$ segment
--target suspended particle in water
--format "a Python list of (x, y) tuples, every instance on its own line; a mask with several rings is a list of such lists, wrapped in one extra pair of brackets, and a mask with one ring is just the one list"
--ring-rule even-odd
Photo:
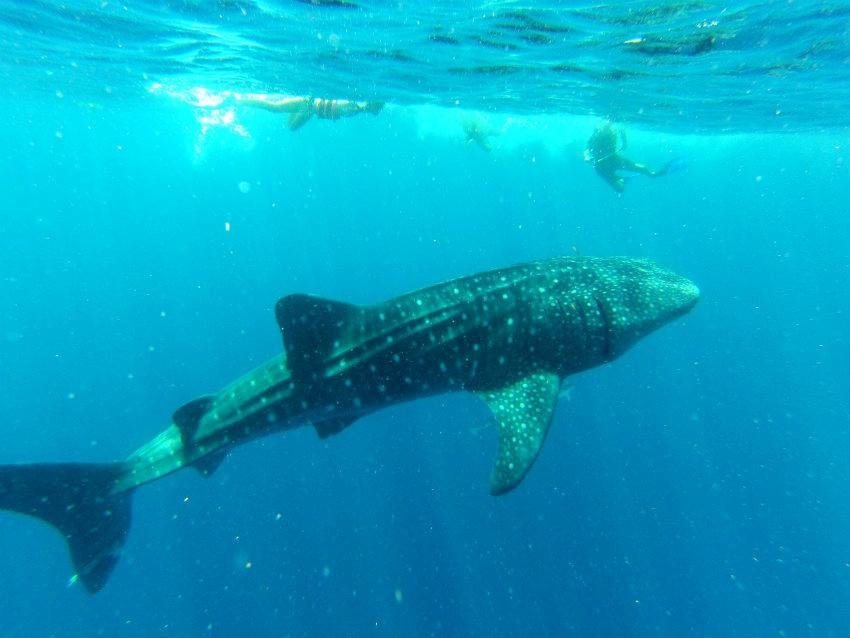
[(243, 180), (238, 183), (238, 188), (241, 193), (246, 194), (250, 192), (251, 188), (251, 183), (247, 181)]
[(229, 233), (231, 230), (231, 224), (228, 220), (224, 224), (224, 228), (226, 233), (227, 231)]

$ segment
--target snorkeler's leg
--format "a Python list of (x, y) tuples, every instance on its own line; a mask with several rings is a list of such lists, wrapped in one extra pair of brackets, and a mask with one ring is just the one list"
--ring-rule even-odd
[(637, 173), (653, 177), (663, 175), (666, 170), (659, 171), (655, 171), (642, 164), (633, 161), (624, 157), (619, 157), (620, 170), (622, 170)]
[(309, 110), (309, 98), (301, 96), (288, 96), (280, 98), (274, 98), (263, 95), (255, 95), (250, 94), (246, 95), (237, 96), (237, 100), (242, 104), (274, 112), (297, 113)]
[(377, 115), (382, 109), (384, 105), (382, 102), (363, 102), (350, 100), (332, 99), (317, 99), (312, 100), (312, 110), (318, 118), (335, 120), (336, 119), (355, 116), (361, 113), (368, 112)]
[(623, 178), (617, 175), (614, 171), (602, 170), (597, 165), (596, 170), (597, 174), (614, 190), (619, 193), (624, 192), (624, 188), (625, 182)]
[(313, 114), (311, 109), (306, 107), (301, 110), (290, 112), (288, 118), (287, 125), (290, 131), (295, 131), (299, 129), (310, 120)]

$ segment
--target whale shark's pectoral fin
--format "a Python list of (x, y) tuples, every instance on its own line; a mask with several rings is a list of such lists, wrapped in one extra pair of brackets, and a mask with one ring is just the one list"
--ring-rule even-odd
[(276, 306), (276, 317), (282, 333), (287, 364), (295, 382), (308, 384), (317, 380), (325, 359), (333, 350), (339, 339), (343, 328), (353, 321), (360, 308), (354, 305), (304, 294), (293, 294), (280, 299)]
[(497, 390), (477, 393), (485, 401), (497, 420), (499, 437), (499, 446), (497, 458), (491, 477), (491, 494), (496, 495), (504, 494), (518, 485), (527, 473), (537, 457), (550, 426), (560, 390), (561, 380), (556, 374), (537, 373), (526, 377), (510, 386)]

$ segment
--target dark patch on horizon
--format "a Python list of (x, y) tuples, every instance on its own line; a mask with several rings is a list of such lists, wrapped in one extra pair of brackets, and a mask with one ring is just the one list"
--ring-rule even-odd
[(361, 7), (354, 2), (347, 0), (294, 0), (297, 2), (313, 6), (317, 6), (333, 8), (352, 9), (358, 9)]
[(363, 53), (368, 57), (375, 59), (381, 59), (409, 63), (418, 61), (416, 59), (404, 51), (399, 49), (387, 50), (370, 49)]
[(690, 36), (685, 36), (673, 39), (651, 35), (643, 38), (637, 42), (625, 44), (625, 50), (650, 55), (677, 55), (694, 56), (713, 51), (716, 41), (715, 35), (708, 33), (701, 33)]
[(517, 32), (532, 31), (544, 33), (556, 34), (570, 33), (576, 31), (572, 27), (544, 21), (534, 17), (528, 13), (521, 11), (510, 11), (498, 16), (504, 21), (497, 24), (498, 28)]
[(531, 44), (540, 45), (545, 45), (552, 44), (553, 40), (549, 36), (539, 33), (521, 33), (518, 37), (523, 40)]
[(507, 75), (517, 73), (526, 70), (525, 67), (514, 65), (482, 65), (473, 67), (452, 67), (448, 69), (448, 73), (463, 75), (475, 74), (476, 75)]
[[(479, 45), (489, 48), (514, 51), (520, 49), (519, 45), (504, 41), (495, 40), (488, 37), (478, 36), (472, 36), (471, 41)], [(500, 35), (498, 34), (490, 34), (493, 35)]]
[(442, 44), (457, 45), (461, 44), (460, 40), (452, 36), (446, 34), (436, 33), (429, 36), (429, 40), (436, 43)]
[(692, 11), (705, 11), (705, 5), (701, 2), (683, 2), (666, 5), (655, 5), (644, 8), (622, 7), (620, 13), (614, 14), (603, 14), (603, 9), (615, 9), (618, 5), (614, 4), (596, 9), (578, 9), (573, 12), (575, 16), (609, 25), (628, 26), (666, 25), (674, 18), (683, 16)]

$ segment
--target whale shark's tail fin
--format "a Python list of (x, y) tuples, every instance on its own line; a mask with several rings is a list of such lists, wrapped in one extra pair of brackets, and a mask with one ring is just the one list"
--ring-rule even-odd
[(68, 544), (76, 576), (90, 592), (94, 593), (103, 587), (117, 561), (129, 528), (132, 490), (117, 491), (117, 482), (127, 472), (124, 464), (63, 464), (0, 465), (0, 507), (42, 519), (62, 532)]

